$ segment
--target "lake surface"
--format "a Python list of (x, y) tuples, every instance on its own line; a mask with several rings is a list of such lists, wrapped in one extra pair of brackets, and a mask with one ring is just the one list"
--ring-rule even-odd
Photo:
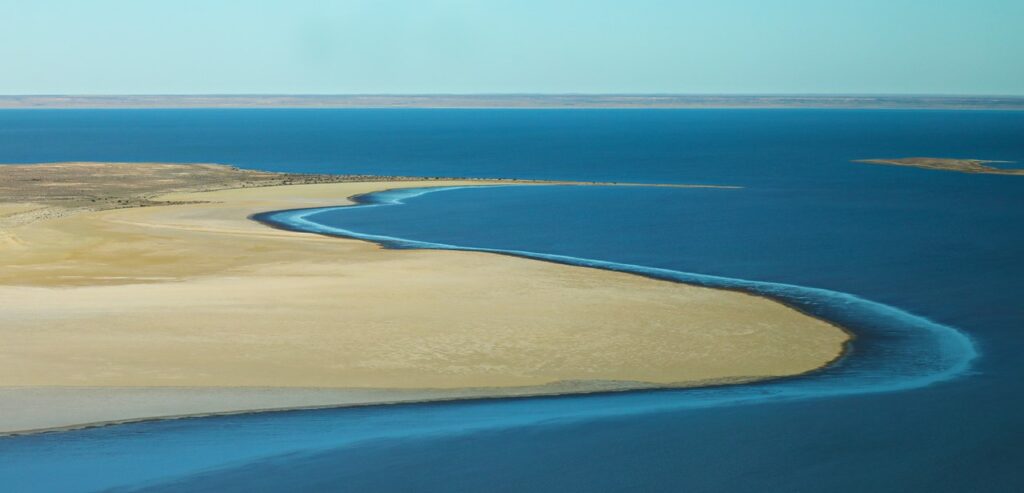
[(467, 188), (370, 196), (365, 207), (291, 213), (261, 218), (279, 225), (358, 236), (398, 247), (464, 248), (499, 251), (765, 293), (849, 327), (859, 335), (847, 359), (817, 374), (765, 384), (693, 390), (287, 412), (134, 424), (0, 440), (0, 483), (12, 490), (88, 491), (112, 487), (161, 491), (261, 491), (334, 489), (340, 491), (1022, 491), (1024, 427), (1021, 353), (1024, 323), (1024, 177), (967, 174), (851, 163), (860, 158), (927, 156), (1024, 161), (1024, 112), (758, 110), (542, 110), (227, 110), (77, 111), (0, 111), (0, 162), (84, 160), (215, 162), (282, 171), (533, 178), (740, 185), (738, 190), (553, 186)]

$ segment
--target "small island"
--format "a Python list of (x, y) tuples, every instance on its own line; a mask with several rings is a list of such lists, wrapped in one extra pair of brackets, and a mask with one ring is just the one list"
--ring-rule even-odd
[(988, 166), (987, 163), (1006, 163), (1011, 161), (1000, 161), (973, 159), (966, 159), (919, 157), (912, 157), (908, 158), (892, 158), (855, 160), (854, 162), (872, 164), (915, 167), (929, 169), (970, 173), (1009, 175), (1024, 175), (1024, 169), (1005, 169)]

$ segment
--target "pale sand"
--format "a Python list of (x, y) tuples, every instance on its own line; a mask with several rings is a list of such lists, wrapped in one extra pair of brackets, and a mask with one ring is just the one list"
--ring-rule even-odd
[[(568, 382), (536, 387), (497, 387), (454, 389), (371, 389), (220, 387), (135, 387), (127, 388), (105, 387), (0, 387), (0, 436), (66, 429), (73, 429), (115, 423), (248, 412), (389, 404), (460, 399), (552, 395), (628, 390), (619, 382)], [(637, 383), (633, 388), (655, 387)]]
[[(840, 354), (849, 336), (841, 329), (770, 300), (737, 292), (694, 287), (621, 273), (473, 252), (386, 250), (365, 242), (271, 229), (248, 219), (255, 212), (346, 203), (345, 197), (385, 188), (424, 186), (416, 182), (378, 182), (269, 187), (167, 195), (160, 200), (214, 202), (90, 212), (7, 228), (12, 241), (0, 242), (0, 387), (21, 387), (0, 391), (0, 431), (51, 428), (91, 422), (269, 408), (459, 397), (689, 385), (800, 374), (824, 366)], [(428, 186), (458, 185), (463, 182), (429, 181)], [(49, 387), (81, 387), (64, 393)]]

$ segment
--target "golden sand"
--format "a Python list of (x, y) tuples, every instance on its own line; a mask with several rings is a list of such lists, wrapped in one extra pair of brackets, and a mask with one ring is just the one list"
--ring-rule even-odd
[[(737, 292), (696, 287), (625, 274), (482, 253), (446, 251), (386, 250), (365, 242), (271, 229), (247, 218), (262, 211), (344, 204), (349, 196), (387, 188), (424, 186), (416, 182), (364, 182), (270, 187), (172, 194), (158, 198), (178, 205), (89, 212), (6, 228), (12, 241), (0, 242), (0, 388), (176, 388), (182, 395), (195, 388), (284, 389), (359, 389), (430, 390), (428, 398), (465, 395), (502, 395), (531, 389), (584, 390), (694, 384), (800, 374), (825, 365), (840, 354), (848, 337), (843, 330), (771, 300)], [(96, 420), (94, 415), (76, 420), (71, 410), (54, 419), (4, 426), (0, 430), (61, 426)], [(246, 400), (242, 408), (268, 408), (302, 404), (261, 391), (262, 398)], [(241, 409), (223, 403), (179, 408), (188, 413)], [(137, 413), (110, 413), (110, 420), (181, 413), (145, 411), (142, 405)], [(377, 402), (383, 399), (325, 398), (315, 404)], [(14, 400), (13, 394), (0, 394), (0, 408)], [(431, 181), (430, 187), (464, 183)]]

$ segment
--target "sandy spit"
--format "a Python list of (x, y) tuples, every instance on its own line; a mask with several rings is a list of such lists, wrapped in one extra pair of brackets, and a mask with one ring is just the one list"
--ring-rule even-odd
[(295, 185), (170, 194), (158, 198), (178, 205), (95, 211), (8, 227), (0, 244), (0, 433), (157, 417), (267, 409), (687, 385), (794, 375), (817, 369), (840, 355), (849, 336), (837, 327), (762, 297), (650, 279), (634, 275), (475, 252), (386, 250), (365, 242), (271, 229), (248, 219), (251, 214), (274, 210), (343, 204), (352, 196), (386, 188), (482, 184), (486, 183), (432, 180), (428, 182), (366, 182)]

